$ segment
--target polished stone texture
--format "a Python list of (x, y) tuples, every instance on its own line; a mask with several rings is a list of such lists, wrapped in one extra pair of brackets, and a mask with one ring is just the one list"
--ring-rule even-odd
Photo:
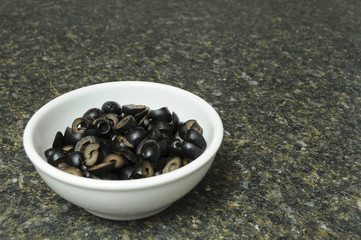
[[(0, 87), (1, 100), (0, 163), (0, 239), (255, 239), (359, 239), (361, 235), (361, 6), (360, 1), (278, 1), (244, 0), (176, 1), (157, 0), (122, 1), (69, 0), (45, 1), (1, 0), (0, 5)], [(50, 100), (71, 90), (96, 83), (125, 80), (140, 80), (170, 84), (194, 92), (214, 106), (222, 118), (225, 129), (224, 141), (212, 167), (204, 179), (194, 190), (160, 214), (138, 221), (119, 222), (106, 220), (94, 216), (62, 199), (46, 186), (26, 157), (22, 144), (22, 136), (25, 125), (35, 111)]]

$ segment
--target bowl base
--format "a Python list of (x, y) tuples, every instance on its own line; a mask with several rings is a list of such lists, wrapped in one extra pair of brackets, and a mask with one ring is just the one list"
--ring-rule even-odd
[(172, 204), (168, 204), (170, 205), (167, 205), (158, 209), (153, 210), (149, 212), (143, 213), (136, 215), (118, 214), (102, 213), (86, 209), (85, 210), (94, 215), (105, 219), (114, 220), (124, 221), (141, 219), (144, 218), (149, 217), (158, 213), (164, 210), (170, 206)]

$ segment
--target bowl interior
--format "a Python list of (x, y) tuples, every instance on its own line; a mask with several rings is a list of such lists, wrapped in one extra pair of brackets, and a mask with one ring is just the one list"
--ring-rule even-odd
[[(166, 106), (170, 111), (174, 111), (182, 121), (190, 119), (196, 119), (202, 127), (204, 131), (204, 137), (208, 146), (206, 150), (198, 160), (205, 162), (215, 154), (219, 147), (223, 136), (223, 127), (220, 119), (217, 113), (210, 105), (200, 98), (193, 94), (184, 90), (166, 85), (147, 82), (129, 82), (112, 82), (94, 85), (78, 89), (63, 95), (49, 102), (36, 112), (29, 122), (24, 133), (24, 147), (29, 157), (35, 166), (45, 171), (51, 170), (53, 167), (46, 163), (44, 155), (44, 151), (50, 147), (57, 131), (64, 132), (67, 126), (71, 126), (74, 119), (81, 116), (86, 111), (91, 108), (96, 107), (100, 108), (103, 103), (110, 100), (118, 102), (120, 105), (129, 104), (143, 104), (148, 106), (152, 109), (157, 109)], [(203, 165), (200, 162), (195, 164)]]

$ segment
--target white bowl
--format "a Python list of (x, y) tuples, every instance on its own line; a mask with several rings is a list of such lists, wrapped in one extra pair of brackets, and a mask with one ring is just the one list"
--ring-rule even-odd
[[(144, 218), (155, 214), (163, 210), (182, 197), (195, 187), (205, 175), (210, 167), (221, 144), (223, 137), (223, 127), (221, 119), (215, 110), (206, 102), (194, 94), (178, 88), (157, 83), (133, 81), (123, 81), (98, 84), (78, 89), (60, 96), (41, 107), (30, 119), (24, 131), (23, 140), (24, 148), (28, 157), (42, 178), (52, 190), (68, 201), (99, 217), (116, 220), (128, 220)], [(207, 143), (207, 147), (203, 154), (189, 164), (169, 173), (144, 179), (128, 180), (98, 180), (72, 175), (62, 171), (48, 164), (43, 152), (50, 147), (57, 131), (64, 131), (66, 127), (71, 125), (74, 119), (80, 116), (87, 110), (93, 107), (100, 107), (104, 102), (111, 100), (115, 101), (121, 104), (141, 104), (149, 106), (151, 110), (166, 106), (177, 114), (181, 121), (196, 119), (204, 131), (203, 135)]]

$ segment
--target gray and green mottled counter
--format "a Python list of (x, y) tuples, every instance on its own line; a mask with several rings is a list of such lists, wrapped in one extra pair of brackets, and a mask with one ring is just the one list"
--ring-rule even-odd
[[(337, 239), (360, 239), (361, 235), (361, 5), (359, 1), (268, 1), (254, 0), (168, 1), (164, 0), (146, 1), (97, 1), (87, 0), (37, 1), (1, 0), (0, 6), (0, 91), (2, 100), (0, 104), (0, 178), (0, 239)], [(123, 222), (105, 220), (94, 216), (62, 199), (45, 185), (26, 156), (22, 144), (22, 136), (25, 125), (35, 111), (50, 100), (71, 90), (96, 83), (126, 80), (142, 80), (169, 84), (195, 93), (213, 105), (222, 118), (225, 128), (224, 141), (208, 174), (195, 189), (160, 214), (142, 220)]]

